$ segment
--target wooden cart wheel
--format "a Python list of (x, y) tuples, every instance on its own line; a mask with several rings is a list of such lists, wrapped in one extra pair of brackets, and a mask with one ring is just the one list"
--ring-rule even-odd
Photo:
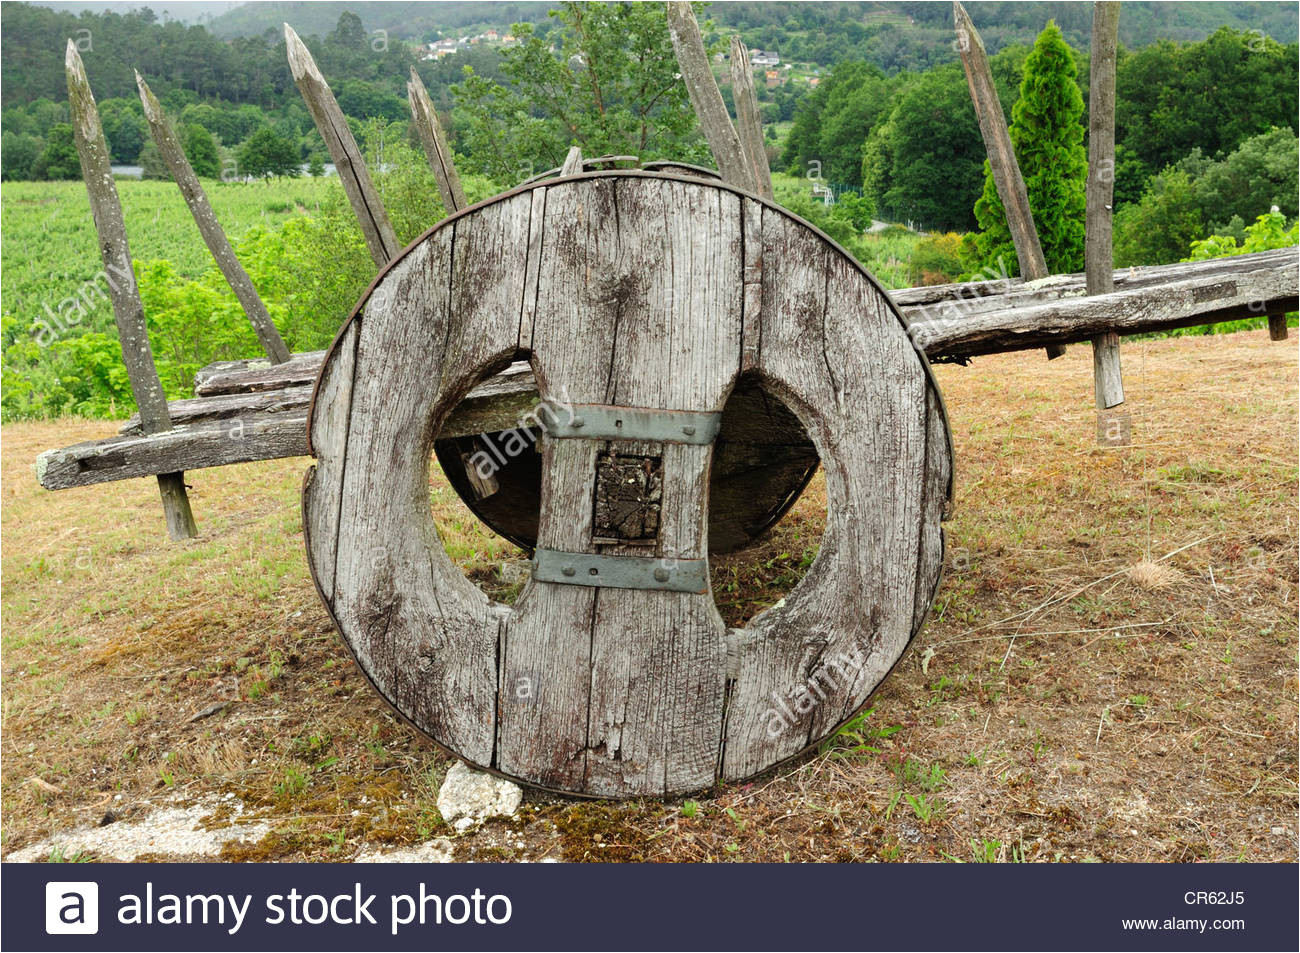
[[(823, 740), (864, 705), (924, 621), (941, 573), (943, 544), (940, 523), (951, 485), (951, 444), (939, 391), (895, 306), (870, 277), (824, 234), (778, 207), (724, 185), (676, 175), (621, 170), (550, 180), (488, 200), (444, 221), (411, 246), (383, 272), (331, 348), (317, 383), (308, 439), (317, 461), (304, 485), (304, 524), (311, 575), (360, 667), (398, 713), (464, 760), (537, 786), (589, 796), (674, 795), (757, 774)], [(725, 629), (710, 597), (707, 569), (708, 484), (720, 413), (741, 374), (755, 377), (799, 416), (825, 467), (829, 516), (818, 557), (788, 597), (738, 630)], [(555, 412), (542, 439), (540, 519), (532, 579), (512, 608), (493, 603), (458, 571), (439, 542), (427, 498), (430, 454), (442, 420), (473, 385), (515, 359), (531, 360), (542, 397)]]

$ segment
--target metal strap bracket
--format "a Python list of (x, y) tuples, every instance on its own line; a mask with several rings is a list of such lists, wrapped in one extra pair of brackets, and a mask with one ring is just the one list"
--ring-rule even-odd
[(554, 413), (545, 431), (552, 438), (581, 438), (597, 440), (622, 440), (704, 445), (712, 443), (720, 429), (721, 412), (682, 411), (590, 404), (573, 404), (566, 408), (568, 413)]
[(574, 553), (540, 548), (535, 551), (532, 574), (536, 581), (579, 586), (668, 591), (703, 594), (709, 591), (708, 563), (706, 559), (680, 559), (618, 555)]

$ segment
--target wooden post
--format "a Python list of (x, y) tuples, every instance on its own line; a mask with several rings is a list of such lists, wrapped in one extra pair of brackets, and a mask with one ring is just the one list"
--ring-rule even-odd
[(731, 185), (753, 192), (757, 192), (757, 185), (735, 128), (732, 124), (711, 69), (694, 12), (688, 0), (668, 0), (667, 5), (667, 19), (677, 60), (694, 109), (723, 179)]
[(749, 52), (737, 34), (731, 37), (730, 64), (733, 96), (741, 145), (757, 185), (759, 194), (770, 200), (774, 197), (771, 176), (763, 135), (762, 122), (753, 81), (753, 73)]
[(1275, 342), (1288, 340), (1288, 329), (1286, 319), (1286, 313), (1281, 314), (1273, 314), (1268, 316), (1268, 325), (1270, 340)]
[(581, 150), (578, 146), (574, 146), (569, 149), (568, 153), (559, 173), (562, 177), (581, 173), (583, 169), (583, 158)]
[(409, 107), (435, 178), (444, 206), (449, 214), (465, 208), (468, 204), (453, 159), (435, 109), (424, 85), (413, 65), (407, 85)]
[(215, 261), (243, 308), (262, 346), (273, 364), (287, 362), (290, 353), (245, 270), (236, 256), (215, 215), (203, 189), (170, 125), (166, 120), (161, 105), (137, 70), (135, 75), (146, 120), (161, 155), (168, 166)]
[[(1036, 280), (1049, 275), (1034, 223), (1023, 178), (1019, 169), (983, 43), (970, 18), (960, 2), (954, 2), (954, 16), (959, 50), (992, 172), (1016, 251), (1021, 275), (1027, 280)], [(1066, 353), (1064, 347), (1053, 345), (1046, 348), (1048, 358), (1053, 359)]]
[[(65, 61), (74, 136), (89, 197), (119, 336), (124, 363), (146, 435), (172, 429), (166, 400), (153, 359), (143, 308), (135, 281), (123, 215), (111, 169), (110, 158), (95, 101), (76, 44), (69, 39)], [(183, 473), (177, 472), (157, 476), (168, 531), (172, 539), (186, 539), (198, 535), (186, 492)]]
[[(1089, 125), (1089, 155), (1087, 184), (1085, 274), (1087, 295), (1109, 294), (1113, 290), (1112, 211), (1114, 168), (1114, 140), (1117, 33), (1119, 13), (1119, 2), (1095, 2), (1094, 8), (1091, 54)], [(1095, 399), (1099, 413), (1124, 403), (1118, 334), (1110, 331), (1093, 339)]]
[(381, 199), (368, 173), (361, 153), (332, 92), (305, 45), (287, 22), (284, 27), (288, 59), (292, 74), (334, 162), (346, 193), (353, 208), (373, 259), (381, 267), (398, 253), (400, 246)]

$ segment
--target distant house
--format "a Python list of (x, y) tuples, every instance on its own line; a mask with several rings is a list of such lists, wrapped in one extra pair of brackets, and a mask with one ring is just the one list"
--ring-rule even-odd
[(773, 69), (769, 69), (765, 71), (766, 86), (770, 89), (784, 84), (784, 78), (779, 70)]
[(809, 85), (814, 88), (820, 86), (820, 77), (811, 77), (808, 81)]
[(773, 51), (755, 50), (751, 52), (751, 62), (754, 67), (775, 67), (780, 65), (780, 59), (778, 54)]
[(498, 41), (499, 37), (498, 31), (493, 29), (489, 29), (481, 36), (489, 42), (494, 42)]

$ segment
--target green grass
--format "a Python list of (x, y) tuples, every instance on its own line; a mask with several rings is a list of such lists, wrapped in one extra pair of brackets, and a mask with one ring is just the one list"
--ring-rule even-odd
[[(46, 302), (52, 309), (100, 271), (101, 265), (85, 187), (80, 181), (57, 182), (7, 182), (0, 186), (0, 224), (5, 238), (0, 253), (3, 281), (4, 344), (43, 315)], [(171, 182), (122, 180), (117, 183), (134, 260), (168, 259), (182, 277), (197, 277), (212, 266), (210, 257), (177, 187)], [(203, 183), (215, 212), (233, 243), (254, 225), (276, 226), (292, 216), (315, 212), (330, 192), (341, 187), (337, 178), (276, 180), (269, 183)], [(112, 315), (108, 303), (101, 300), (95, 307), (107, 319)], [(101, 314), (92, 313), (84, 323), (99, 327)]]

